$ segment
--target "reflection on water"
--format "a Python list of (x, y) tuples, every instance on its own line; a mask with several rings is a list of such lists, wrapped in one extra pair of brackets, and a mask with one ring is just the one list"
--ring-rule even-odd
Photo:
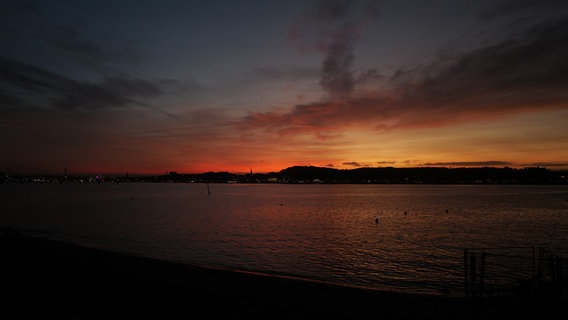
[(0, 226), (10, 225), (17, 228), (50, 232), (52, 237), (94, 246), (194, 264), (290, 275), (339, 283), (383, 289), (433, 293), (450, 291), (460, 293), (463, 280), (462, 257), (464, 247), (529, 246), (568, 247), (568, 188), (560, 186), (334, 185), (262, 185), (210, 184), (211, 196), (203, 184), (46, 185), (1, 185)]

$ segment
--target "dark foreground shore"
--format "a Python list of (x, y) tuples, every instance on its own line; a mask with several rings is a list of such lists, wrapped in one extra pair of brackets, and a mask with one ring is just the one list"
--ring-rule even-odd
[(162, 318), (305, 319), (333, 318), (338, 319), (529, 319), (564, 318), (568, 311), (566, 304), (556, 302), (512, 299), (488, 300), (481, 302), (468, 302), (460, 298), (412, 295), (338, 286), (314, 282), (196, 267), (121, 254), (43, 239), (17, 236), (0, 236), (2, 291), (4, 296), (0, 311), (4, 314), (11, 314), (13, 318), (130, 318), (141, 317)]

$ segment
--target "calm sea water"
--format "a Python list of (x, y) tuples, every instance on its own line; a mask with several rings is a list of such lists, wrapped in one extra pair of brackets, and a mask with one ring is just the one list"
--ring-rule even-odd
[(10, 184), (0, 185), (0, 226), (12, 226), (32, 234), (79, 243), (85, 245), (191, 264), (290, 276), (377, 289), (436, 294), (442, 292), (459, 295), (463, 292), (463, 248), (468, 247), (519, 247), (540, 245), (552, 248), (568, 248), (568, 186), (396, 185), (271, 185), (211, 184), (209, 196), (206, 184), (158, 184), (124, 183), (120, 184)]

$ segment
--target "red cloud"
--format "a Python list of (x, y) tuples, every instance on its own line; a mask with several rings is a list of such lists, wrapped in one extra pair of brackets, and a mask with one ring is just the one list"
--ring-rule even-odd
[(528, 112), (536, 112), (568, 108), (568, 76), (568, 19), (549, 21), (533, 27), (517, 38), (451, 57), (444, 56), (425, 67), (401, 70), (389, 79), (390, 89), (361, 96), (297, 105), (286, 113), (266, 112), (250, 112), (241, 125), (247, 129), (261, 129), (282, 134), (293, 134), (306, 133), (318, 136), (332, 136), (352, 127), (385, 130), (404, 128), (423, 128), (444, 126), (479, 120), (500, 118)]

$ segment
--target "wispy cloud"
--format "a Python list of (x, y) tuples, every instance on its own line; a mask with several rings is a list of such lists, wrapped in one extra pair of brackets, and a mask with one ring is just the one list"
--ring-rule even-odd
[[(134, 105), (152, 107), (138, 98), (147, 99), (162, 95), (164, 84), (171, 85), (171, 81), (153, 81), (125, 76), (116, 76), (105, 78), (98, 82), (79, 81), (45, 69), (9, 58), (0, 55), (0, 84), (5, 92), (2, 97), (4, 104), (13, 103), (16, 98), (29, 104), (40, 104), (66, 110), (77, 109), (96, 109), (118, 107), (123, 107), (129, 105)], [(25, 94), (16, 96), (9, 91), (25, 92)]]
[(358, 162), (352, 161), (350, 162), (343, 162), (342, 165), (347, 166), (356, 167), (360, 167), (365, 166), (365, 165)]
[[(81, 32), (82, 27), (75, 25), (63, 25), (55, 28), (49, 36), (48, 42), (56, 47), (71, 58), (76, 60), (84, 67), (100, 73), (104, 75), (115, 74), (118, 70), (109, 66), (115, 63), (128, 64), (137, 64), (145, 59), (135, 50), (130, 46), (134, 45), (128, 41), (112, 41), (112, 37), (103, 45)], [(121, 42), (117, 45), (112, 42)]]
[(421, 165), (426, 166), (434, 166), (455, 167), (470, 167), (493, 166), (509, 166), (513, 165), (513, 163), (504, 161), (490, 160), (492, 161), (488, 161), (458, 162), (430, 162), (424, 163)]
[[(26, 1), (8, 4), (0, 15), (10, 27), (0, 28), (0, 33), (8, 38), (8, 44), (0, 53), (0, 103), (5, 106), (29, 106), (33, 111), (35, 107), (45, 108), (50, 107), (60, 110), (72, 110), (76, 109), (93, 110), (131, 106), (139, 106), (153, 109), (158, 112), (170, 116), (174, 115), (151, 104), (151, 99), (163, 96), (169, 91), (184, 86), (176, 79), (145, 79), (124, 71), (125, 66), (137, 64), (145, 59), (138, 53), (133, 42), (113, 34), (87, 33), (90, 27), (88, 22), (72, 15), (67, 19), (58, 20), (53, 18), (49, 5)], [(7, 48), (13, 39), (19, 39), (23, 43), (29, 42), (32, 48), (37, 48), (35, 55), (17, 56)], [(43, 59), (36, 58), (45, 55)]]

